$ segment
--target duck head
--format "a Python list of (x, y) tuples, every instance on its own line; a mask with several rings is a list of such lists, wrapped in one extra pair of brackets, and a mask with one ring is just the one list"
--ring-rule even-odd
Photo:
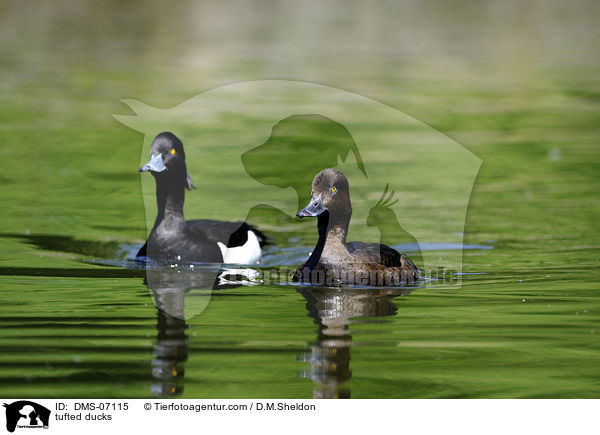
[(350, 201), (349, 186), (348, 181), (343, 173), (332, 168), (328, 168), (319, 172), (314, 178), (312, 184), (311, 198), (309, 204), (297, 213), (298, 218), (311, 217), (316, 217), (327, 214), (330, 221), (335, 222), (339, 221), (344, 222), (349, 222), (352, 211)]
[(191, 177), (187, 172), (185, 161), (185, 154), (181, 140), (170, 132), (163, 132), (156, 136), (151, 146), (151, 157), (148, 163), (139, 168), (139, 172), (149, 172), (158, 180), (162, 178), (179, 178), (185, 175), (185, 186), (188, 190), (194, 187)]

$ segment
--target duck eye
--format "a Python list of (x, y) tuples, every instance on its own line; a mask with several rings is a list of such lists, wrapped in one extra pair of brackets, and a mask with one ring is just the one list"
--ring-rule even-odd
[(175, 154), (175, 150), (173, 149), (171, 149), (170, 152), (171, 155), (174, 155)]
[(334, 185), (332, 188), (331, 186), (331, 192), (334, 193), (338, 190), (337, 189)]

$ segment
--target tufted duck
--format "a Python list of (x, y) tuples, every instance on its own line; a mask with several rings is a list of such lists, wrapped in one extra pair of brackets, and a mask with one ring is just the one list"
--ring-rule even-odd
[(335, 285), (347, 284), (362, 285), (402, 285), (411, 283), (420, 277), (418, 270), (410, 259), (387, 245), (357, 242), (345, 242), (352, 212), (350, 200), (348, 179), (339, 171), (329, 168), (321, 171), (313, 179), (310, 203), (297, 213), (298, 218), (317, 217), (319, 238), (315, 247), (307, 261), (298, 267), (292, 278), (295, 281), (309, 282), (314, 284)]
[(137, 253), (137, 257), (145, 257), (162, 260), (180, 260), (194, 262), (218, 262), (248, 264), (256, 263), (261, 258), (261, 249), (266, 242), (266, 236), (246, 222), (226, 222), (210, 220), (197, 220), (185, 221), (183, 213), (185, 190), (194, 187), (191, 178), (187, 172), (183, 144), (173, 133), (164, 132), (157, 135), (151, 146), (151, 160), (139, 169), (140, 172), (149, 172), (155, 177), (158, 214), (152, 230), (147, 241)]

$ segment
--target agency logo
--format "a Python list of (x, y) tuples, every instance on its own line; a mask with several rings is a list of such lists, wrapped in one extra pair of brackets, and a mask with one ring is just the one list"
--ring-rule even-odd
[(31, 429), (42, 428), (47, 429), (49, 425), (50, 414), (50, 410), (43, 406), (31, 401), (22, 400), (7, 404), (2, 404), (6, 409), (6, 427), (9, 432), (14, 432), (16, 428), (22, 428)]
[[(310, 202), (313, 177), (323, 169), (332, 168), (344, 174), (352, 190), (352, 217), (347, 228), (356, 240), (387, 245), (399, 253), (404, 253), (424, 272), (422, 285), (437, 285), (439, 270), (451, 271), (452, 285), (461, 286), (464, 229), (471, 192), (482, 161), (467, 149), (443, 133), (395, 108), (352, 92), (312, 83), (281, 80), (259, 80), (231, 84), (205, 91), (169, 109), (159, 109), (131, 99), (122, 100), (135, 114), (114, 116), (117, 120), (144, 135), (140, 161), (140, 178), (146, 212), (148, 234), (152, 233), (158, 216), (164, 216), (167, 199), (183, 211), (185, 188), (191, 188), (191, 177), (198, 189), (185, 195), (185, 216), (232, 222), (249, 222), (288, 241), (284, 252), (277, 252), (277, 267), (296, 268), (306, 260), (316, 238), (315, 223), (310, 238), (305, 224), (295, 215)], [(188, 319), (204, 311), (211, 298), (211, 292), (194, 293), (194, 298), (185, 298), (190, 289), (210, 289), (221, 272), (220, 267), (189, 267), (184, 256), (174, 259), (168, 271), (158, 270), (152, 262), (147, 263), (146, 283), (159, 309), (179, 319)], [(179, 162), (177, 168), (171, 164), (176, 177), (176, 190), (171, 190), (164, 171), (168, 170), (158, 153), (151, 151), (157, 135), (170, 131), (181, 143), (181, 150), (170, 149), (165, 161)], [(169, 255), (169, 250), (156, 243), (142, 248), (140, 256), (159, 259)], [(235, 241), (219, 248), (228, 253), (243, 245)], [(162, 179), (165, 188), (157, 198), (157, 179)], [(149, 177), (144, 168), (152, 168), (157, 176)], [(282, 282), (289, 282), (293, 273), (287, 273)], [(170, 160), (175, 153), (182, 158)]]

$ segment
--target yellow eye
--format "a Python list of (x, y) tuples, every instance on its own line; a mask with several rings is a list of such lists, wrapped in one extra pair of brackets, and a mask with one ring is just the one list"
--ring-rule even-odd
[(338, 190), (337, 189), (335, 186), (331, 188), (331, 192), (334, 193)]
[(175, 150), (173, 149), (170, 150), (171, 155), (174, 155), (175, 154)]

